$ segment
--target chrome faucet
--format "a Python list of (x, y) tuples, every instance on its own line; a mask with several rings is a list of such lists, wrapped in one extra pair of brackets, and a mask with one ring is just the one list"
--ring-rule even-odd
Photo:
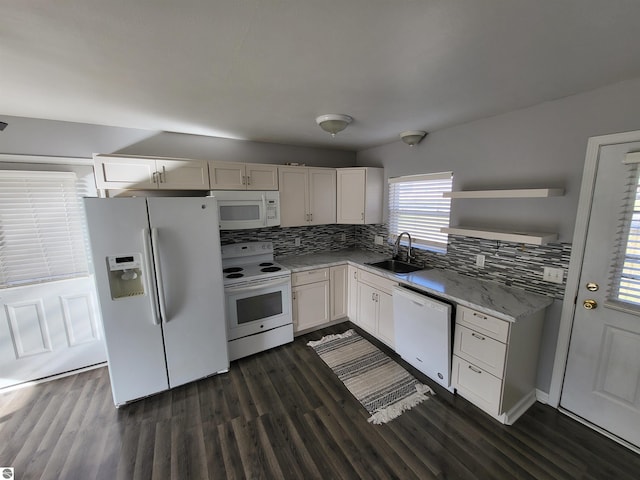
[(397, 259), (398, 255), (398, 251), (400, 246), (400, 241), (402, 236), (405, 235), (408, 237), (407, 263), (410, 263), (413, 258), (412, 251), (412, 242), (411, 235), (405, 231), (398, 235), (394, 245), (393, 252), (393, 259)]

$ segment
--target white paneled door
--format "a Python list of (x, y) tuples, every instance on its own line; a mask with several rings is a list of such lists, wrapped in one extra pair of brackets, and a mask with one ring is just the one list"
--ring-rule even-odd
[[(577, 293), (574, 319), (560, 406), (632, 444), (640, 447), (640, 305), (633, 298), (633, 291), (640, 286), (640, 250), (635, 250), (633, 243), (639, 241), (640, 211), (634, 214), (634, 207), (640, 210), (640, 203), (636, 198), (638, 179), (637, 165), (624, 164), (628, 152), (640, 151), (640, 142), (608, 145), (601, 148), (596, 171), (596, 177), (588, 225), (587, 238)], [(621, 289), (615, 279), (621, 277)]]
[(106, 357), (92, 276), (5, 289), (0, 291), (0, 388), (3, 388), (85, 367), (106, 361)]

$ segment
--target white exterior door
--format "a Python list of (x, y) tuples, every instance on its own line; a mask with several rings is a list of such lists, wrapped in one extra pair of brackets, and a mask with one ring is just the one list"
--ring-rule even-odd
[(0, 292), (0, 302), (2, 306), (0, 313), (0, 389), (100, 363), (107, 361), (95, 295), (93, 277), (82, 277), (73, 279), (5, 289)]
[(627, 234), (618, 234), (621, 223), (621, 212), (626, 196), (635, 195), (637, 182), (637, 172), (633, 178), (632, 166), (622, 164), (627, 152), (640, 151), (640, 142), (608, 145), (601, 148), (597, 166), (583, 261), (578, 286), (574, 318), (560, 406), (634, 445), (640, 446), (640, 305), (620, 300), (617, 288), (610, 286), (611, 275), (621, 261), (616, 260), (619, 249), (629, 252), (626, 246)]

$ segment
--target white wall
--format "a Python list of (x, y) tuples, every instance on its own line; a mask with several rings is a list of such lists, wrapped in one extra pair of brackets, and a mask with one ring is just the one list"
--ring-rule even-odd
[[(385, 175), (391, 176), (444, 171), (454, 171), (454, 190), (541, 187), (563, 187), (566, 191), (566, 196), (546, 199), (475, 200), (454, 200), (452, 204), (452, 224), (467, 224), (511, 228), (522, 230), (556, 231), (560, 234), (559, 241), (572, 242), (587, 141), (592, 136), (640, 129), (640, 78), (577, 95), (430, 133), (418, 146), (409, 147), (400, 141), (359, 152), (357, 156), (357, 164), (363, 166), (385, 166)], [(561, 309), (557, 300), (547, 314), (539, 368), (538, 387), (547, 392), (551, 376)]]
[(283, 164), (289, 162), (304, 163), (315, 166), (354, 166), (356, 158), (355, 152), (327, 149), (311, 148), (192, 135), (65, 122), (0, 115), (0, 119), (9, 124), (5, 131), (0, 133), (0, 154), (34, 155), (91, 158), (93, 153), (116, 153), (138, 155), (164, 156), (199, 159)]
[(469, 189), (533, 187), (562, 187), (567, 191), (564, 197), (539, 200), (493, 200), (453, 201), (452, 206), (452, 223), (470, 223), (498, 227), (502, 225), (517, 228), (560, 232), (560, 241), (571, 242), (572, 238), (587, 140), (592, 136), (640, 129), (640, 78), (581, 94), (493, 117), (430, 133), (419, 145), (411, 148), (399, 141), (359, 152), (357, 156), (358, 166), (385, 166), (385, 175), (390, 176), (453, 170), (454, 174), (454, 190)]

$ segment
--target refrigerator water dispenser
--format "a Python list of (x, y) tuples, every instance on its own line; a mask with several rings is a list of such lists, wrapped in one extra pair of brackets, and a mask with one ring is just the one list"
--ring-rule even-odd
[(113, 300), (130, 297), (144, 295), (144, 285), (142, 275), (142, 258), (140, 253), (133, 253), (131, 254), (108, 256), (107, 258), (111, 296)]

